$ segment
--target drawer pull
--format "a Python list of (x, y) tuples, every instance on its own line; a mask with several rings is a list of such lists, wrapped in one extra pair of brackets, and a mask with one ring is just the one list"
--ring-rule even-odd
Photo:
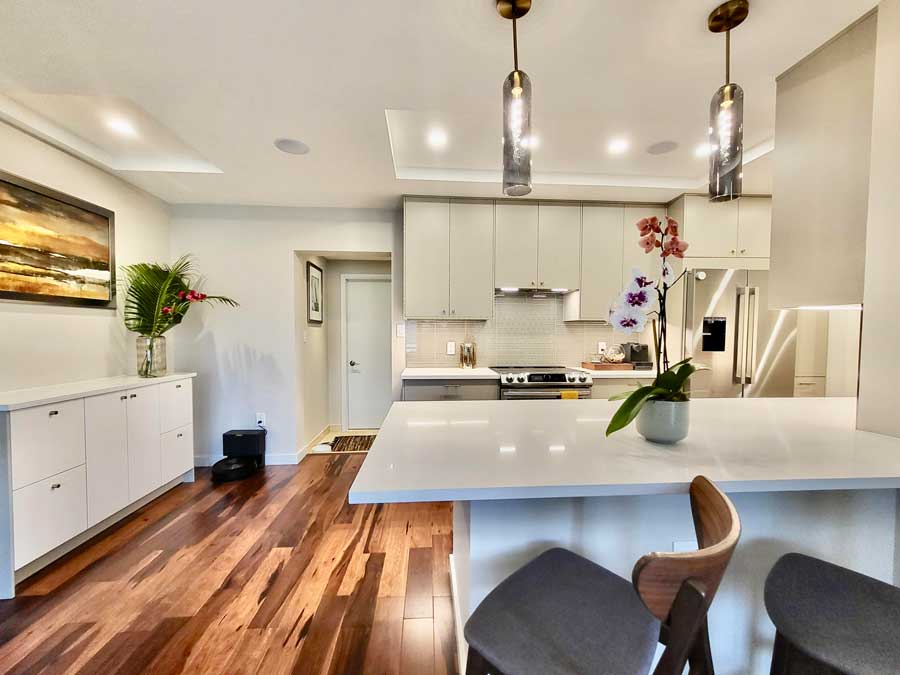
[(181, 389), (182, 387), (182, 385), (180, 384), (176, 384), (175, 387), (177, 389)]
[(120, 395), (120, 400), (125, 401), (127, 400), (127, 395), (122, 395), (121, 397)]
[(177, 438), (182, 438), (183, 436), (183, 434), (182, 433), (178, 433), (177, 436)]
[(52, 410), (48, 412), (50, 417), (59, 415), (59, 411), (57, 410)]
[(131, 394), (130, 394), (129, 398), (133, 399), (137, 397), (137, 394), (133, 393)]
[(61, 488), (61, 484), (59, 483), (55, 483), (51, 485), (51, 490), (55, 490)]

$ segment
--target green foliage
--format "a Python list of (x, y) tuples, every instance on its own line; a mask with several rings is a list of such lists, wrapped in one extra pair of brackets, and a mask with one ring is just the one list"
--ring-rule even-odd
[(689, 395), (684, 389), (690, 376), (698, 370), (703, 368), (691, 364), (689, 358), (675, 364), (665, 371), (658, 375), (653, 384), (641, 387), (635, 391), (617, 395), (608, 400), (620, 400), (624, 398), (624, 402), (615, 413), (608, 426), (606, 432), (607, 436), (624, 428), (634, 420), (646, 402), (650, 400), (683, 402), (689, 400)]
[(199, 302), (214, 302), (234, 307), (238, 302), (224, 296), (202, 296), (188, 299), (188, 295), (194, 293), (201, 279), (195, 274), (192, 257), (186, 254), (170, 265), (151, 263), (139, 263), (123, 267), (127, 287), (124, 310), (124, 321), (128, 329), (147, 337), (159, 337), (181, 322), (192, 304)]

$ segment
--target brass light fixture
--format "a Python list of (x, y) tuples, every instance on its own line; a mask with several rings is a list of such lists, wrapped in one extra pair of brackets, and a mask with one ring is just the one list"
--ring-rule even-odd
[(531, 119), (532, 95), (530, 79), (525, 72), (519, 70), (518, 62), (516, 21), (527, 13), (531, 7), (531, 0), (497, 0), (496, 5), (498, 13), (504, 18), (512, 21), (513, 39), (514, 70), (504, 79), (503, 90), (503, 192), (508, 196), (524, 196), (532, 191), (531, 174)]
[(725, 65), (725, 84), (716, 91), (710, 104), (709, 141), (709, 201), (718, 202), (729, 201), (740, 197), (742, 192), (743, 114), (743, 89), (730, 81), (730, 32), (746, 19), (749, 13), (749, 0), (729, 0), (715, 9), (708, 18), (708, 28), (713, 33), (725, 33), (726, 54)]

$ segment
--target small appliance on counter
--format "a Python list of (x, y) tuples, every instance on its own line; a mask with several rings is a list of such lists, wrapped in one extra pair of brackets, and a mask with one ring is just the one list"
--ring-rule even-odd
[(266, 430), (261, 428), (256, 429), (234, 430), (227, 431), (223, 435), (223, 454), (225, 458), (215, 463), (212, 468), (212, 480), (218, 482), (225, 482), (244, 479), (252, 475), (260, 468), (265, 466), (265, 448)]
[(625, 355), (624, 362), (632, 364), (635, 370), (652, 370), (653, 364), (648, 345), (643, 343), (631, 342), (621, 344)]
[(476, 346), (474, 342), (460, 343), (459, 355), (460, 353), (460, 367), (466, 369), (471, 369), (476, 367), (477, 360), (476, 353)]

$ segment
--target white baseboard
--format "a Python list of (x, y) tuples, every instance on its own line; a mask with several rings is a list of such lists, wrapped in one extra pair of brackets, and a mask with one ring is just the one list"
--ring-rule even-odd
[(467, 660), (468, 646), (465, 640), (463, 631), (464, 625), (459, 609), (459, 603), (457, 599), (459, 595), (456, 572), (455, 568), (454, 555), (450, 553), (449, 558), (449, 565), (451, 588), (451, 596), (457, 648), (458, 672), (465, 673)]
[(327, 424), (321, 431), (314, 436), (312, 440), (307, 443), (303, 448), (302, 452), (304, 453), (309, 452), (312, 448), (321, 443), (323, 439), (333, 433), (340, 431), (340, 425)]

